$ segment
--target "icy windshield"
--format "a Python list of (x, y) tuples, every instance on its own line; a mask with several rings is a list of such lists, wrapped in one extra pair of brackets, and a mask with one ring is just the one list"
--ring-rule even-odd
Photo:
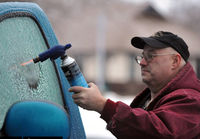
[(12, 18), (7, 18), (0, 22), (0, 84), (0, 127), (2, 126), (3, 120), (8, 109), (11, 105), (17, 101), (22, 100), (42, 100), (54, 102), (58, 104), (63, 105), (61, 91), (56, 73), (55, 68), (53, 64), (50, 60), (40, 63), (34, 64), (30, 64), (26, 66), (21, 66), (20, 64), (29, 60), (35, 57), (40, 53), (48, 49), (44, 39), (40, 30), (35, 22), (32, 18), (26, 17), (14, 17)]

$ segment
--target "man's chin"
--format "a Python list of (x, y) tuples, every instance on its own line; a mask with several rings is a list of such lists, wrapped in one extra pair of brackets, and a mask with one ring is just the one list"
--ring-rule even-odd
[(150, 80), (146, 78), (142, 78), (142, 81), (146, 84), (147, 84), (151, 81)]

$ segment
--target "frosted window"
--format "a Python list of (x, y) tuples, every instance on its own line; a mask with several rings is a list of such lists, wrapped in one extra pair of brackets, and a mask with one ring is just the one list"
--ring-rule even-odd
[(19, 64), (29, 60), (35, 57), (40, 53), (48, 49), (41, 32), (34, 20), (28, 17), (15, 17), (13, 18), (7, 18), (0, 22), (0, 104), (0, 126), (1, 128), (6, 112), (11, 105), (17, 101), (22, 100), (45, 100), (54, 102), (58, 104), (63, 105), (62, 96), (54, 65), (50, 60), (40, 63), (35, 64), (31, 64), (23, 67)]

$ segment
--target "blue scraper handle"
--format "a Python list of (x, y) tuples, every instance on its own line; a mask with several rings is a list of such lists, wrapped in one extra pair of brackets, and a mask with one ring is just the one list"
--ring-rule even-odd
[(39, 54), (39, 56), (37, 58), (33, 59), (34, 63), (36, 63), (40, 61), (42, 62), (48, 59), (49, 58), (52, 60), (54, 60), (61, 56), (63, 56), (65, 54), (65, 50), (69, 49), (71, 46), (71, 44), (68, 44), (64, 46), (60, 45), (57, 45)]

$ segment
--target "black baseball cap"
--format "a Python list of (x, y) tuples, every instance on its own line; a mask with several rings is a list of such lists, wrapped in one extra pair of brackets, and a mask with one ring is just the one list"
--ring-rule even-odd
[(159, 49), (164, 48), (171, 47), (179, 53), (186, 62), (187, 62), (188, 59), (190, 55), (187, 44), (186, 44), (184, 40), (178, 36), (170, 32), (160, 31), (158, 32), (157, 32), (153, 35), (149, 37), (133, 37), (131, 41), (131, 44), (135, 47), (141, 49), (143, 49), (145, 45), (147, 45), (153, 48)]

